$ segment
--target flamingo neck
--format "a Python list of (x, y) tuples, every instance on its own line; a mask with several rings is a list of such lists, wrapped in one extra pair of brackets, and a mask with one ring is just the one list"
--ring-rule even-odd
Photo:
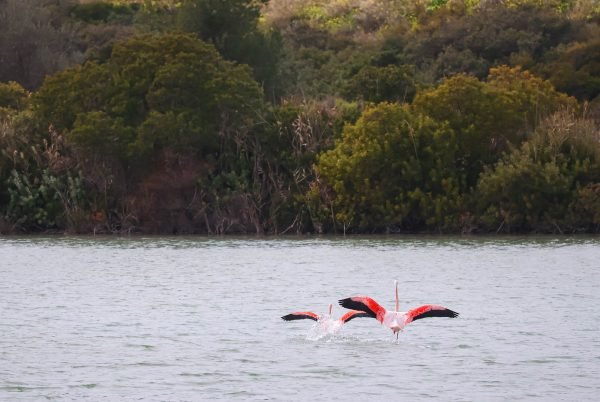
[(332, 311), (332, 304), (329, 304), (329, 314), (331, 317)]
[(395, 281), (396, 299), (395, 311), (398, 312), (399, 310), (399, 305), (398, 288), (398, 283), (399, 282)]

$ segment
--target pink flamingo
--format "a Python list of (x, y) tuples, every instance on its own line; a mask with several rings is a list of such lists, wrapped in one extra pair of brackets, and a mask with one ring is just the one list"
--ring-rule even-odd
[(396, 302), (395, 311), (388, 311), (373, 299), (365, 296), (357, 296), (339, 300), (339, 304), (346, 308), (365, 312), (370, 317), (375, 318), (382, 324), (391, 329), (398, 338), (399, 333), (405, 326), (414, 321), (419, 319), (431, 317), (444, 317), (455, 318), (460, 314), (442, 306), (429, 304), (418, 307), (405, 312), (399, 312), (398, 286), (398, 282), (395, 280), (396, 294)]
[[(316, 321), (320, 321), (331, 317), (332, 311), (332, 304), (329, 304), (329, 315), (319, 315), (313, 312), (308, 311), (298, 312), (291, 313), (281, 317), (283, 320), (288, 321), (304, 319), (310, 319)], [(345, 314), (337, 320), (341, 325), (355, 318), (360, 317), (370, 317), (371, 315), (367, 313), (361, 311), (351, 310)]]

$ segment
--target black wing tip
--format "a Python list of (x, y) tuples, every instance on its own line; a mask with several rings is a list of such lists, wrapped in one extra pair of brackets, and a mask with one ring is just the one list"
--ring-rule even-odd
[(459, 313), (449, 309), (447, 308), (443, 308), (445, 309), (432, 309), (416, 316), (414, 317), (412, 321), (420, 320), (421, 319), (435, 317), (440, 317), (455, 318), (459, 316)]
[(338, 300), (338, 304), (343, 307), (347, 307), (347, 305), (350, 301), (351, 303), (351, 298), (346, 298)]
[(308, 319), (316, 321), (318, 321), (318, 318), (313, 317), (313, 316), (301, 314), (296, 314), (292, 313), (281, 317), (282, 320), (286, 321), (290, 321)]
[(354, 310), (361, 311), (367, 314), (369, 317), (376, 318), (376, 314), (372, 311), (364, 303), (356, 301), (351, 298), (344, 298), (346, 299), (341, 299), (338, 301), (341, 306), (348, 309)]

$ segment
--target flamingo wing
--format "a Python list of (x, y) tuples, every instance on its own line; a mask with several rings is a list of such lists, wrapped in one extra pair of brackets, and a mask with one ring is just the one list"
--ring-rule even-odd
[(459, 313), (442, 306), (436, 305), (424, 305), (410, 310), (405, 314), (407, 315), (406, 324), (414, 321), (419, 319), (433, 317), (445, 317), (454, 318), (459, 316)]
[(344, 323), (345, 323), (355, 318), (362, 317), (370, 317), (372, 316), (367, 313), (362, 311), (352, 310), (342, 316), (339, 320)]
[(369, 297), (363, 296), (357, 296), (339, 300), (339, 304), (344, 307), (349, 309), (362, 311), (368, 314), (369, 317), (375, 318), (382, 323), (386, 310), (373, 299)]
[(304, 319), (310, 319), (316, 321), (318, 321), (319, 317), (320, 316), (315, 313), (311, 312), (295, 312), (281, 317), (283, 320), (288, 321)]

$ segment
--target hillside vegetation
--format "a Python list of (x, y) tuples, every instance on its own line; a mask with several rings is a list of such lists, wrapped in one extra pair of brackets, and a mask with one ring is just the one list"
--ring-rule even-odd
[(329, 233), (600, 233), (600, 4), (594, 0), (333, 0), (162, 0), (128, 1), (0, 0), (0, 232), (268, 234)]

